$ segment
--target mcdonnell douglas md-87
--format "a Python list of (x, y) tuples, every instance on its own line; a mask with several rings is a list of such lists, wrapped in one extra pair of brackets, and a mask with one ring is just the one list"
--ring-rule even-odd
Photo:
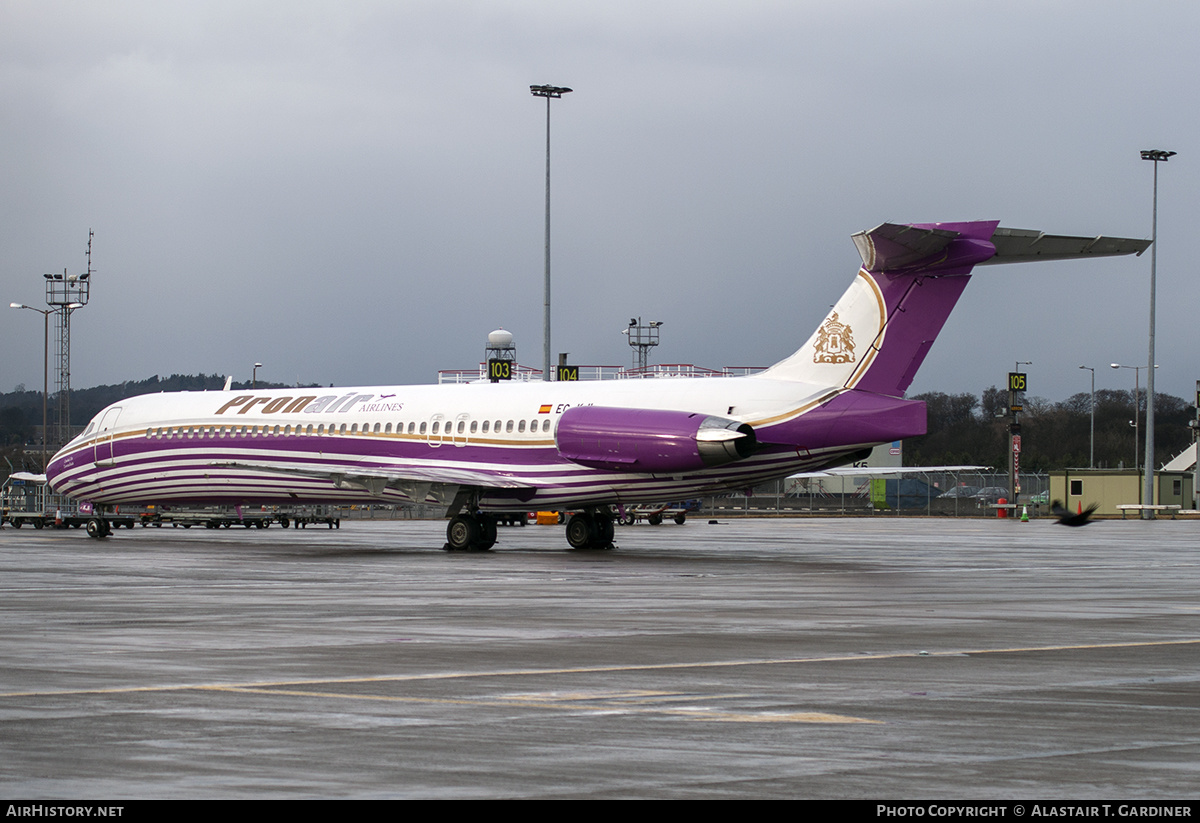
[(55, 490), (93, 505), (87, 531), (96, 538), (109, 534), (112, 508), (122, 504), (276, 504), (375, 502), (431, 502), (448, 507), (447, 549), (484, 551), (496, 542), (496, 513), (546, 508), (573, 511), (565, 527), (572, 548), (611, 547), (614, 506), (679, 499), (749, 486), (802, 471), (818, 471), (860, 460), (873, 446), (926, 433), (925, 405), (903, 397), (976, 265), (1143, 253), (1150, 241), (1101, 237), (1067, 237), (997, 227), (996, 221), (908, 225), (884, 224), (853, 237), (864, 263), (850, 286), (809, 339), (795, 353), (759, 374), (747, 377), (373, 387), (328, 389), (161, 393), (131, 398), (106, 408), (52, 459), (46, 475)]

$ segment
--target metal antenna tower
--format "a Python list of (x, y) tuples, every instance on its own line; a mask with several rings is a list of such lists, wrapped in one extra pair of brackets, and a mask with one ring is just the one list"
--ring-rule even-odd
[(648, 325), (643, 325), (640, 317), (631, 319), (628, 327), (621, 332), (627, 335), (629, 345), (634, 349), (633, 356), (634, 367), (639, 370), (643, 370), (647, 368), (650, 349), (658, 345), (660, 341), (660, 327), (664, 324), (660, 321), (651, 321)]
[(74, 310), (87, 305), (90, 295), (90, 278), (92, 274), (91, 255), (94, 232), (90, 228), (86, 255), (87, 261), (87, 272), (81, 275), (68, 275), (65, 268), (62, 274), (44, 274), (46, 285), (46, 303), (57, 316), (55, 340), (57, 350), (56, 359), (56, 395), (55, 408), (56, 420), (54, 429), (58, 446), (70, 441), (70, 316)]

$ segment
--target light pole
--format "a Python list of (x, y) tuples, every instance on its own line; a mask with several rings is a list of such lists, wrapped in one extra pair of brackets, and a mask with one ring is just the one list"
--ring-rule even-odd
[(550, 101), (572, 91), (570, 88), (547, 85), (530, 85), (530, 91), (534, 96), (546, 98), (547, 107), (546, 124), (546, 170), (545, 203), (544, 298), (544, 332), (543, 381), (551, 380), (551, 319), (550, 212)]
[(1091, 371), (1090, 411), (1090, 440), (1089, 463), (1089, 468), (1094, 469), (1094, 443), (1095, 381), (1095, 368), (1080, 364), (1079, 369), (1085, 369)]
[(9, 308), (31, 310), (44, 315), (44, 352), (43, 375), (44, 379), (43, 392), (43, 411), (41, 445), (41, 458), (43, 473), (47, 470), (47, 409), (48, 387), (48, 316), (56, 310), (52, 309), (43, 310), (20, 303), (12, 302)]
[[(1134, 425), (1135, 429), (1135, 462), (1134, 466), (1135, 470), (1140, 470), (1138, 451), (1139, 430), (1140, 426), (1139, 402), (1140, 396), (1140, 370), (1148, 366), (1132, 366), (1112, 363), (1110, 368), (1117, 369), (1123, 368), (1135, 370), (1134, 412), (1135, 411)], [(1153, 368), (1157, 369), (1157, 365)]]
[(257, 369), (263, 367), (263, 364), (256, 362), (253, 367), (252, 376), (252, 388), (256, 387), (256, 381)]
[[(1154, 393), (1156, 275), (1157, 227), (1157, 194), (1158, 164), (1166, 161), (1177, 152), (1156, 149), (1141, 151), (1141, 158), (1153, 162), (1154, 171), (1150, 293), (1148, 378), (1147, 388), (1148, 399), (1145, 456), (1147, 463), (1144, 492), (1144, 499), (1149, 505), (1154, 503)], [(1154, 519), (1154, 510), (1142, 510), (1143, 519)]]

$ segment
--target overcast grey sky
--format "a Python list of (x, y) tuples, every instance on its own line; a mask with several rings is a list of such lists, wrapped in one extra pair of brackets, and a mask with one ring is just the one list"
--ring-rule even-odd
[[(1187, 262), (1197, 217), (1200, 2), (885, 2), (465, 2), (4, 2), (0, 4), (0, 278), (3, 301), (43, 304), (43, 272), (83, 270), (88, 228), (96, 230), (92, 303), (73, 318), (73, 384), (79, 387), (177, 372), (221, 372), (246, 380), (256, 359), (266, 380), (351, 384), (433, 382), (438, 369), (474, 366), (490, 329), (513, 331), (522, 363), (540, 366), (545, 102), (530, 96), (529, 84), (563, 84), (576, 90), (553, 104), (554, 349), (583, 364), (629, 364), (623, 329), (632, 315), (665, 322), (656, 362), (765, 366), (795, 351), (849, 283), (859, 262), (849, 234), (882, 222), (1000, 219), (1003, 225), (1082, 235), (1150, 236), (1152, 167), (1137, 156), (1146, 147), (1180, 152), (1160, 169), (1158, 389), (1190, 398), (1200, 371), (1200, 303)], [(1108, 362), (1146, 364), (1150, 257), (984, 268), (976, 275), (910, 391), (974, 392), (1002, 381), (1015, 360), (1028, 360), (1032, 393), (1057, 400), (1089, 388), (1080, 364), (1097, 365), (1097, 388), (1131, 388), (1130, 372), (1107, 369)], [(9, 311), (0, 327), (0, 389), (41, 385), (41, 322), (32, 312)]]

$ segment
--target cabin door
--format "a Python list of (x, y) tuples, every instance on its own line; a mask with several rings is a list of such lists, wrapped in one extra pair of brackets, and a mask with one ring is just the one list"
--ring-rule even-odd
[(113, 433), (122, 407), (113, 407), (106, 411), (98, 426), (97, 435), (94, 444), (94, 461), (96, 465), (113, 465), (115, 461), (115, 454), (113, 444)]

